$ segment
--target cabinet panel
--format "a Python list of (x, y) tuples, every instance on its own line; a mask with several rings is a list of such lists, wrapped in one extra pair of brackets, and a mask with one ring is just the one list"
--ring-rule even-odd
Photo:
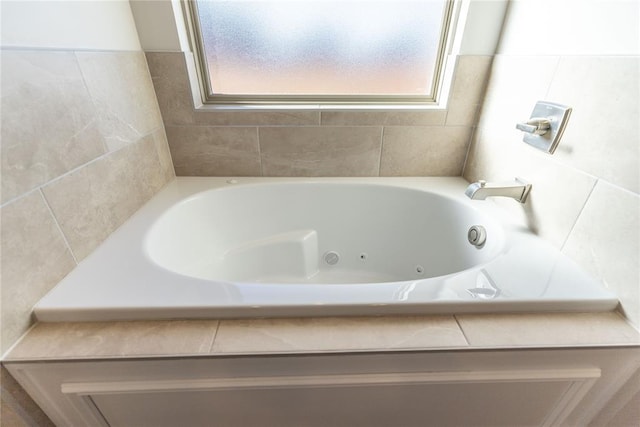
[(57, 425), (64, 426), (205, 426), (373, 426), (528, 425), (585, 425), (624, 383), (640, 364), (637, 349), (582, 349), (381, 353), (374, 354), (281, 355), (242, 357), (177, 358), (143, 360), (110, 360), (27, 363), (14, 362), (7, 364), (9, 370)]
[(339, 375), (292, 376), (194, 379), (186, 380), (111, 381), (94, 383), (65, 383), (60, 390), (78, 402), (93, 405), (111, 427), (139, 426), (168, 427), (177, 425), (202, 426), (218, 425), (227, 426), (381, 426), (528, 425), (553, 425), (565, 416), (600, 376), (600, 369), (592, 369), (459, 371)]
[(376, 385), (305, 388), (250, 389), (106, 394), (91, 397), (111, 427), (147, 426), (152, 427), (171, 427), (179, 425), (200, 426), (280, 426), (336, 427), (377, 426), (488, 426), (541, 426), (556, 409), (563, 396), (571, 387), (572, 383), (565, 381), (532, 382)]

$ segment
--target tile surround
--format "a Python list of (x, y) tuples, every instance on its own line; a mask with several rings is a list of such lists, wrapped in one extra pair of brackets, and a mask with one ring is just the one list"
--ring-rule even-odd
[(27, 51), (2, 50), (2, 66), (1, 93), (2, 125), (1, 129), (2, 147), (1, 153), (2, 163), (2, 204), (19, 196), (103, 154), (106, 150), (104, 139), (99, 130), (98, 115), (73, 52)]
[(156, 129), (151, 135), (154, 143), (160, 165), (162, 178), (165, 183), (167, 183), (175, 178), (175, 170), (170, 150), (168, 143), (165, 129), (161, 126)]
[[(476, 114), (484, 88), (491, 61), (491, 56), (459, 57), (448, 109), (420, 110), (317, 110), (239, 111), (212, 110), (208, 107), (194, 109), (191, 89), (188, 84), (187, 62), (191, 56), (178, 52), (147, 52), (147, 58), (175, 163), (177, 175), (205, 175), (224, 176), (233, 174), (267, 176), (377, 176), (381, 174), (380, 165), (387, 165), (386, 175), (460, 175)], [(232, 127), (258, 127), (259, 169), (255, 164), (256, 154), (252, 146), (244, 145), (231, 155), (212, 148), (224, 142), (214, 137), (220, 135), (219, 127), (226, 127), (231, 135)], [(413, 140), (407, 143), (423, 157), (417, 166), (414, 161), (405, 163), (405, 157), (391, 147), (386, 151), (382, 149), (382, 128), (386, 131), (396, 127), (413, 127)], [(426, 145), (417, 141), (422, 131), (426, 136), (454, 134), (456, 140), (448, 147)], [(450, 156), (444, 168), (436, 154), (443, 152)], [(187, 132), (198, 134), (192, 139), (184, 139)], [(199, 127), (191, 131), (179, 130), (178, 127)]]
[(472, 347), (500, 347), (569, 346), (587, 346), (595, 343), (606, 345), (627, 344), (631, 343), (640, 344), (640, 334), (633, 328), (626, 324), (619, 313), (611, 312), (609, 313), (576, 313), (572, 314), (552, 313), (541, 315), (498, 314), (492, 315), (457, 315), (456, 317), (467, 340)]
[(193, 114), (193, 102), (189, 83), (186, 65), (181, 55), (171, 52), (146, 52), (146, 57), (158, 104), (165, 127), (172, 125), (190, 125), (194, 123)]
[(156, 356), (169, 355), (173, 356), (206, 354), (210, 351), (218, 325), (217, 320), (189, 321), (169, 321), (102, 322), (66, 323), (39, 323), (20, 343), (10, 354), (7, 360), (25, 358), (34, 359), (51, 357), (62, 358)]
[(321, 115), (322, 125), (331, 126), (427, 126), (443, 126), (446, 120), (447, 110), (428, 110), (426, 111), (322, 111)]
[[(68, 241), (76, 259), (80, 261), (93, 251), (97, 246), (149, 199), (166, 183), (161, 167), (153, 137), (150, 135), (143, 138), (137, 143), (128, 146), (99, 161), (91, 163), (43, 187), (43, 192)], [(131, 164), (132, 159), (136, 159), (135, 168)]]
[(1, 242), (1, 290), (2, 296), (0, 313), (2, 328), (0, 353), (6, 351), (28, 328), (32, 322), (31, 311), (33, 305), (60, 280), (74, 268), (76, 263), (40, 191), (36, 190), (0, 209), (2, 237)]
[(258, 142), (258, 132), (256, 127), (215, 127), (193, 126), (166, 126), (166, 132), (176, 172), (179, 176), (261, 176), (260, 153)]
[(630, 326), (618, 312), (599, 313), (475, 314), (449, 316), (445, 315), (319, 318), (248, 319), (230, 320), (181, 320), (114, 322), (38, 323), (6, 356), (5, 361), (149, 357), (158, 357), (255, 355), (303, 353), (312, 354), (343, 352), (424, 351), (505, 348), (536, 348), (610, 345), (631, 346), (640, 344), (640, 333)]
[(478, 122), (478, 127), (511, 135), (512, 144), (522, 140), (522, 133), (514, 128), (516, 123), (528, 119), (536, 101), (545, 98), (549, 86), (559, 62), (560, 58), (556, 56), (546, 56), (540, 57), (496, 55), (493, 60)]
[(7, 350), (32, 323), (31, 308), (37, 301), (118, 226), (166, 183), (175, 176), (154, 91), (143, 52), (84, 52), (41, 50), (6, 50), (2, 49), (2, 267), (2, 351)]
[[(600, 55), (558, 56), (517, 54), (495, 56), (476, 132), (472, 139), (463, 175), (468, 180), (509, 180), (518, 175), (533, 184), (530, 200), (523, 206), (508, 200), (493, 201), (525, 218), (532, 229), (559, 248), (620, 296), (625, 313), (636, 328), (640, 327), (640, 279), (638, 275), (640, 211), (638, 204), (640, 185), (640, 152), (637, 145), (640, 140), (638, 69), (640, 62), (639, 56), (620, 57)], [(522, 133), (514, 129), (515, 123), (527, 119), (537, 99), (569, 104), (573, 111), (561, 143), (553, 156), (538, 151), (522, 143)]]
[(382, 127), (264, 127), (259, 129), (260, 149), (262, 161), (262, 172), (264, 176), (374, 176), (378, 175), (380, 156)]
[(452, 85), (450, 97), (447, 109), (446, 126), (475, 126), (477, 119), (477, 113), (480, 107), (481, 101), (486, 89), (487, 77), (489, 74), (493, 57), (491, 56), (459, 56), (458, 61), (455, 78)]
[[(505, 156), (504, 163), (498, 168), (488, 171), (486, 175), (478, 173), (464, 176), (469, 180), (485, 179), (496, 182), (511, 182), (516, 176), (526, 180), (534, 185), (526, 204), (515, 203), (509, 199), (493, 198), (491, 202), (499, 205), (527, 225), (533, 231), (559, 248), (564, 244), (597, 180), (595, 177), (575, 169), (566, 167), (523, 143), (523, 146), (514, 146), (510, 156)], [(489, 144), (482, 146), (475, 144), (470, 148), (469, 157), (482, 163), (487, 156), (491, 156)], [(478, 138), (485, 138), (482, 134)], [(484, 162), (485, 168), (488, 162)]]
[(468, 143), (472, 128), (459, 126), (438, 126), (420, 127), (412, 126), (410, 127), (385, 127), (384, 131), (380, 170), (380, 176), (460, 176), (468, 148)]
[(320, 112), (316, 111), (292, 110), (285, 110), (281, 111), (247, 111), (241, 112), (235, 111), (218, 111), (214, 112), (206, 111), (197, 111), (193, 112), (193, 124), (207, 126), (249, 126), (253, 125), (258, 126), (315, 126), (319, 124), (320, 118)]
[(630, 321), (636, 325), (640, 324), (640, 195), (629, 192), (600, 180), (591, 194), (562, 251), (574, 260), (593, 276), (600, 278), (607, 287), (617, 294), (621, 301), (623, 310)]
[(574, 107), (569, 123), (556, 156), (563, 163), (599, 177), (613, 184), (636, 193), (640, 193), (640, 77), (640, 57), (599, 57), (562, 57), (547, 93), (547, 99), (561, 102)]
[(149, 78), (144, 52), (75, 52), (83, 76), (97, 112), (100, 131), (104, 138), (109, 151), (114, 151), (136, 141), (154, 131), (162, 121), (158, 107), (153, 86)]
[(454, 347), (465, 347), (467, 343), (453, 316), (434, 316), (430, 317), (389, 317), (367, 318), (328, 318), (221, 320), (211, 353), (236, 353), (318, 351), (338, 351)]

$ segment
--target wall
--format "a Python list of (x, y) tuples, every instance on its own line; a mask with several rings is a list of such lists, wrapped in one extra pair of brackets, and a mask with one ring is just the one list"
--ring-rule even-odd
[[(20, 2), (2, 1), (1, 101), (2, 114), (1, 189), (1, 352), (5, 352), (32, 324), (31, 307), (50, 289), (147, 200), (174, 176), (164, 130), (145, 58), (138, 40), (129, 4), (125, 1), (57, 2)], [(28, 400), (3, 371), (2, 392), (2, 414), (17, 425), (44, 425), (46, 420), (27, 404)]]
[[(450, 53), (455, 69), (453, 83), (446, 109), (434, 110), (328, 110), (324, 109), (258, 110), (214, 110), (201, 108), (189, 85), (189, 72), (193, 70), (193, 59), (181, 29), (181, 11), (176, 1), (133, 1), (132, 6), (158, 98), (177, 175), (233, 176), (391, 176), (412, 175), (457, 176), (461, 174), (478, 109), (506, 5), (504, 1), (480, 2), (464, 2), (462, 8), (467, 12), (459, 22), (457, 39)], [(152, 22), (167, 29), (162, 36), (157, 35)]]
[(461, 174), (478, 105), (491, 60), (491, 56), (463, 56), (458, 59), (458, 67), (448, 110), (413, 111), (322, 111), (318, 110), (228, 111), (195, 110), (187, 70), (190, 53), (174, 52), (147, 52), (147, 59), (158, 98), (177, 175), (226, 176), (384, 176), (411, 175), (457, 176)]
[[(640, 47), (639, 3), (635, 1), (561, 0), (519, 0), (511, 2), (497, 54), (494, 59), (486, 94), (464, 172), (465, 179), (510, 180), (519, 175), (534, 184), (530, 199), (523, 207), (506, 200), (496, 202), (526, 218), (534, 230), (553, 243), (595, 277), (599, 278), (621, 298), (624, 312), (637, 328), (640, 324), (640, 163), (639, 159)], [(561, 144), (552, 157), (522, 143), (522, 133), (514, 129), (515, 123), (527, 119), (537, 100), (555, 101), (574, 108)]]
[[(144, 55), (140, 50), (128, 2), (3, 2), (2, 17), (2, 234), (2, 351), (6, 350), (31, 324), (29, 312), (33, 304), (173, 176), (170, 158), (166, 148), (165, 135)], [(63, 26), (69, 29), (57, 37), (55, 32), (42, 34), (28, 29), (40, 22), (40, 11), (48, 15), (50, 30)], [(23, 36), (17, 28), (27, 30)]]
[[(58, 2), (24, 2), (2, 1), (1, 99), (2, 117), (1, 181), (1, 270), (0, 353), (4, 353), (32, 324), (31, 307), (174, 175), (163, 126), (144, 55), (141, 50), (129, 4), (125, 1)], [(2, 425), (50, 425), (48, 419), (2, 367)]]

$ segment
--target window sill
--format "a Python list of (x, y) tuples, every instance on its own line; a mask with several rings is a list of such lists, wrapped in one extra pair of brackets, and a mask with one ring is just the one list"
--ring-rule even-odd
[(415, 111), (446, 111), (446, 105), (427, 105), (405, 104), (359, 104), (355, 105), (333, 104), (245, 104), (241, 105), (227, 104), (203, 104), (195, 109), (200, 112), (243, 111), (289, 111), (294, 110), (317, 111)]

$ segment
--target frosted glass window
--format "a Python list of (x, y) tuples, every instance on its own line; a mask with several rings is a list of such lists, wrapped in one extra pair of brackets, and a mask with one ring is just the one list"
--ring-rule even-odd
[(197, 0), (195, 9), (199, 24), (201, 48), (209, 83), (209, 95), (320, 96), (332, 97), (370, 95), (379, 96), (432, 97), (442, 53), (448, 2), (444, 0), (418, 0), (340, 1), (306, 0), (290, 1)]

